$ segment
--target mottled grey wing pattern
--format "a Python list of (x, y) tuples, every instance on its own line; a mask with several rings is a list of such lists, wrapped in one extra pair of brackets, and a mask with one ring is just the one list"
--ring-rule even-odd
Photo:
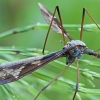
[[(53, 16), (53, 14), (48, 10), (40, 3), (38, 3), (38, 4), (43, 15), (48, 24), (50, 24)], [(55, 16), (54, 19), (55, 20), (53, 20), (51, 28), (52, 28), (55, 32), (63, 34), (62, 33), (62, 31), (61, 26), (59, 22)], [(72, 39), (71, 37), (66, 30), (64, 28), (64, 35), (70, 39), (71, 41)]]
[(0, 65), (0, 84), (3, 84), (15, 81), (30, 73), (39, 68), (53, 60), (58, 58), (59, 57), (63, 54), (62, 50), (60, 51), (46, 55), (39, 56), (35, 57), (32, 57), (24, 59), (17, 61), (10, 62), (6, 63)]

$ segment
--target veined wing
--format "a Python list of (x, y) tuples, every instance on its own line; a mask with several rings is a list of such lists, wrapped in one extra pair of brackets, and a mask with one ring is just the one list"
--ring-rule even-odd
[(0, 84), (4, 84), (15, 81), (34, 71), (39, 68), (43, 66), (51, 61), (56, 59), (62, 56), (63, 52), (64, 53), (62, 49), (61, 51), (60, 51), (46, 55), (39, 56), (35, 57), (32, 57), (24, 59), (17, 61), (10, 62), (6, 63), (0, 65)]
[[(50, 24), (53, 16), (53, 14), (48, 10), (40, 3), (38, 3), (38, 4), (43, 15), (48, 24)], [(55, 20), (53, 20), (51, 28), (56, 32), (59, 33), (63, 34), (62, 33), (62, 31), (61, 26), (59, 22), (55, 16), (54, 19)], [(72, 39), (72, 38), (64, 28), (64, 35), (70, 39), (71, 41)]]

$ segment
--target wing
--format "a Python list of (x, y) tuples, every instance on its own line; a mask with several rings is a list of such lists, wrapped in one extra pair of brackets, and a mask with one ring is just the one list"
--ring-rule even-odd
[[(53, 16), (53, 14), (48, 10), (40, 3), (38, 3), (38, 4), (43, 15), (48, 24), (50, 24)], [(59, 22), (55, 16), (54, 19), (55, 20), (53, 20), (51, 28), (56, 32), (59, 33), (63, 34), (62, 33), (62, 31), (61, 26)], [(71, 41), (72, 39), (72, 38), (64, 28), (64, 35), (70, 39)]]
[(24, 59), (17, 61), (10, 62), (6, 63), (0, 65), (0, 84), (4, 84), (15, 81), (34, 71), (39, 68), (43, 66), (51, 61), (56, 59), (61, 56), (62, 56), (63, 53), (62, 50), (60, 51), (46, 55), (39, 56), (35, 57), (32, 57)]

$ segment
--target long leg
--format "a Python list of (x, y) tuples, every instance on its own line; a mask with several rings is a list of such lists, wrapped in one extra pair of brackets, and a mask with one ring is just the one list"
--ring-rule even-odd
[(51, 84), (59, 77), (63, 74), (70, 65), (70, 64), (64, 68), (56, 77), (52, 80), (44, 87), (43, 87), (34, 99), (35, 100), (36, 100), (41, 93), (43, 91)]
[(91, 15), (86, 8), (83, 8), (82, 17), (81, 27), (80, 36), (80, 40), (82, 40), (82, 36), (83, 28), (84, 21), (85, 13), (86, 12), (95, 24), (98, 28), (99, 29), (100, 29), (99, 25), (98, 25)]
[(74, 100), (76, 96), (76, 94), (78, 90), (78, 86), (80, 73), (79, 70), (78, 60), (76, 60), (77, 66), (77, 74), (76, 87), (75, 92), (72, 100)]
[(62, 35), (64, 43), (65, 46), (66, 44), (66, 43), (64, 35), (64, 29), (62, 25), (62, 21), (60, 13), (59, 8), (60, 7), (56, 6), (53, 14), (49, 28), (47, 32), (46, 38), (44, 44), (42, 53), (44, 54), (44, 52), (46, 44), (48, 38), (49, 32), (51, 28), (55, 15), (57, 9), (58, 16), (60, 21), (60, 26), (62, 30)]

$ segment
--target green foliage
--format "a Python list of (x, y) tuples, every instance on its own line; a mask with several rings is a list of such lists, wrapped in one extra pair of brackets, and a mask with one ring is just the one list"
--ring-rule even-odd
[[(39, 12), (39, 10), (37, 3), (38, 1), (33, 0), (31, 1), (26, 1), (27, 3), (26, 4), (23, 0), (18, 3), (17, 0), (14, 1), (0, 1), (0, 4), (2, 4), (0, 9), (2, 13), (0, 17), (0, 25), (1, 31), (0, 38), (1, 40), (0, 45), (0, 63), (5, 63), (9, 61), (13, 61), (33, 56), (37, 56), (42, 54), (42, 49), (41, 49), (44, 42), (45, 30), (47, 31), (49, 25), (45, 24), (39, 23), (39, 21), (44, 23), (44, 21), (41, 16), (43, 15)], [(51, 62), (45, 66), (41, 68), (19, 80), (8, 84), (2, 85), (0, 87), (0, 99), (3, 100), (33, 100), (33, 99), (43, 87), (51, 81), (59, 72), (65, 68), (66, 64), (65, 64), (66, 59), (62, 58)], [(55, 0), (48, 3), (48, 1), (43, 2), (41, 3), (53, 12), (54, 7), (58, 4), (60, 6), (62, 14), (63, 23), (70, 23), (68, 24), (64, 24), (65, 29), (66, 29), (75, 40), (76, 36), (78, 38), (79, 34), (75, 34), (80, 32), (80, 28), (81, 16), (83, 6), (87, 7), (88, 10), (94, 14), (94, 17), (95, 17), (99, 20), (100, 19), (99, 15), (95, 15), (99, 13), (98, 8), (100, 3), (96, 1), (87, 0), (84, 4), (85, 0), (81, 1), (75, 0), (77, 1), (70, 0), (65, 2), (65, 0), (61, 1), (60, 1)], [(84, 55), (79, 61), (80, 71), (80, 80), (78, 94), (77, 92), (76, 100), (99, 100), (100, 96), (100, 84), (99, 86), (100, 80), (100, 60), (93, 58), (94, 57)], [(72, 100), (73, 95), (75, 90), (76, 80), (76, 76), (77, 68), (76, 70), (76, 65), (74, 62), (68, 69), (68, 70), (44, 91), (42, 92), (38, 98), (38, 100), (56, 100), (68, 100)], [(88, 45), (88, 47), (96, 50), (99, 46), (99, 38), (100, 29), (99, 31), (95, 24), (85, 24), (84, 27), (84, 33), (83, 38), (84, 42)], [(47, 51), (45, 49), (45, 54), (58, 50), (62, 48), (62, 44), (56, 44), (58, 43), (57, 39), (60, 40), (60, 35), (56, 34), (52, 36), (52, 34), (51, 34), (48, 42)], [(88, 18), (85, 21), (86, 23), (90, 23)], [(7, 8), (3, 9), (4, 5), (5, 3)], [(9, 31), (7, 31), (9, 29), (13, 29)], [(96, 11), (96, 14), (93, 13)], [(15, 27), (19, 27), (20, 28), (15, 28)], [(7, 32), (2, 32), (2, 31), (6, 31)], [(31, 24), (33, 25), (29, 25), (29, 23)], [(88, 4), (91, 3), (91, 5)], [(93, 4), (96, 3), (95, 5)], [(24, 33), (22, 34), (19, 33)]]
[[(26, 76), (26, 77), (19, 80), (19, 81), (3, 85), (1, 85), (1, 91), (3, 95), (5, 95), (2, 100), (4, 99), (15, 100), (20, 100), (25, 98), (27, 97), (23, 97), (21, 93), (20, 95), (18, 92), (19, 91), (24, 94), (25, 90), (26, 91), (25, 95), (28, 91), (29, 96), (31, 93), (31, 98), (33, 94), (34, 96), (35, 97), (38, 92), (38, 91), (33, 88), (37, 88), (38, 87), (37, 83), (38, 84), (42, 86), (44, 85), (44, 81), (49, 82), (55, 77), (57, 73), (50, 71), (46, 69), (42, 69), (34, 72), (30, 75)], [(41, 55), (42, 53), (42, 49), (32, 48), (27, 48), (23, 47), (19, 48), (15, 47), (11, 48), (12, 47), (1, 47), (0, 50), (0, 55), (4, 58), (0, 60), (0, 64), (1, 63), (7, 62), (7, 60), (2, 60), (4, 59), (8, 59), (8, 56), (10, 56), (9, 59), (10, 57), (9, 61), (13, 59), (14, 60), (28, 57), (33, 56)], [(100, 74), (94, 71), (89, 70), (91, 69), (86, 69), (80, 68), (80, 73), (82, 77), (84, 77), (87, 82), (91, 87), (95, 87), (95, 84), (93, 82), (94, 79), (100, 79)], [(58, 87), (60, 86), (61, 89), (61, 87), (64, 88), (65, 86), (66, 90), (69, 89), (69, 91), (75, 91), (75, 87), (76, 83), (73, 81), (69, 79), (65, 78), (65, 76), (62, 76), (56, 80), (53, 85), (55, 88), (55, 86)], [(77, 95), (77, 99), (80, 100), (81, 100), (80, 92), (84, 94), (99, 95), (100, 93), (100, 89), (84, 88), (85, 84), (84, 83), (80, 83), (79, 86), (79, 93)], [(13, 32), (16, 31), (16, 33), (21, 33), (23, 29), (23, 32), (31, 29), (36, 25), (31, 25), (31, 27), (27, 26), (22, 28), (13, 29), (12, 31), (8, 31), (8, 32), (2, 33), (0, 37), (4, 38), (10, 35), (13, 35)], [(59, 68), (60, 70), (64, 68), (67, 65), (64, 62), (58, 59), (59, 60), (52, 61), (49, 65), (53, 67), (53, 66), (56, 67), (57, 71)], [(94, 67), (96, 66), (100, 68), (100, 64), (99, 62), (87, 60), (82, 59), (78, 62), (85, 63), (85, 65), (91, 65), (89, 66)], [(42, 93), (39, 98), (41, 100), (48, 100)], [(70, 68), (73, 72), (77, 70), (76, 67), (71, 65)], [(40, 23), (40, 27), (38, 24), (38, 28), (41, 28), (41, 30), (44, 26), (42, 23), (42, 26)], [(32, 81), (34, 77), (37, 78), (42, 79), (40, 80), (36, 80)], [(67, 26), (67, 28), (70, 27), (74, 26), (73, 25), (64, 25), (65, 27)], [(45, 54), (49, 53), (49, 51), (45, 51)], [(78, 25), (76, 25), (76, 28), (79, 28)], [(84, 30), (88, 29), (88, 27), (84, 27), (86, 28)], [(42, 80), (43, 80), (42, 82), (38, 83), (38, 82)], [(4, 33), (5, 35), (6, 36), (2, 37)], [(48, 28), (48, 25), (44, 25)], [(84, 26), (89, 26), (90, 25), (86, 25)], [(74, 27), (73, 29), (75, 28), (75, 24)], [(34, 30), (36, 28), (35, 26)], [(54, 88), (53, 88), (54, 90), (56, 89)], [(87, 97), (89, 96), (87, 95), (86, 95)], [(7, 34), (9, 33), (9, 35)], [(73, 74), (72, 72), (71, 74)], [(92, 31), (92, 28), (91, 29)], [(48, 92), (48, 89), (47, 90)]]
[[(16, 34), (25, 32), (30, 30), (37, 29), (48, 29), (49, 27), (49, 25), (45, 24), (38, 23), (35, 25), (31, 25), (24, 27), (18, 28), (5, 32), (1, 33), (0, 38), (4, 38), (8, 36)], [(91, 32), (100, 32), (100, 29), (99, 31), (95, 24), (87, 24), (85, 25), (84, 26), (84, 31)], [(70, 31), (72, 31), (70, 30), (76, 31), (80, 30), (80, 25), (70, 24), (66, 24), (64, 25), (65, 29), (66, 29)]]

